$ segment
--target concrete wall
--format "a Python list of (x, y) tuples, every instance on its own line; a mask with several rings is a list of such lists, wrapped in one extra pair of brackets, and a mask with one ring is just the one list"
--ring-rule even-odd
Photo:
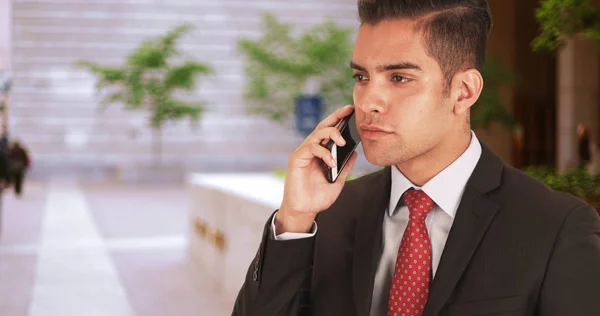
[(578, 163), (577, 138), (576, 130), (578, 124), (582, 123), (588, 126), (591, 132), (593, 141), (597, 143), (597, 137), (593, 133), (597, 130), (599, 125), (600, 83), (599, 61), (597, 49), (594, 42), (586, 39), (572, 38), (567, 41), (567, 45), (560, 50), (558, 62), (559, 76), (557, 76), (558, 102), (557, 112), (558, 116), (557, 127), (558, 161), (558, 168), (562, 170), (575, 167)]
[(0, 0), (0, 70), (2, 70), (10, 68), (11, 49), (12, 11), (12, 0)]
[(193, 129), (187, 121), (169, 126), (164, 135), (164, 160), (173, 164), (183, 164), (194, 170), (264, 170), (286, 165), (288, 155), (301, 141), (294, 131), (271, 123), (264, 119), (244, 115), (245, 105), (242, 95), (244, 85), (243, 62), (236, 50), (236, 39), (241, 36), (251, 37), (260, 36), (260, 13), (267, 11), (275, 13), (285, 21), (304, 27), (322, 21), (323, 17), (332, 17), (341, 25), (356, 28), (356, 0), (305, 1), (263, 0), (252, 1), (234, 0), (14, 0), (14, 52), (13, 65), (15, 76), (10, 123), (12, 134), (21, 139), (31, 148), (36, 168), (34, 174), (43, 175), (69, 172), (101, 176), (111, 172), (116, 167), (136, 163), (145, 163), (151, 160), (151, 133), (145, 126), (145, 114), (123, 111), (120, 106), (114, 106), (101, 113), (97, 109), (98, 98), (93, 91), (94, 78), (75, 68), (74, 63), (83, 58), (101, 63), (118, 65), (139, 42), (149, 36), (159, 34), (184, 21), (193, 23), (197, 29), (181, 43), (186, 52), (200, 60), (210, 62), (216, 69), (217, 75), (201, 83), (193, 98), (206, 101), (210, 107), (197, 129)]

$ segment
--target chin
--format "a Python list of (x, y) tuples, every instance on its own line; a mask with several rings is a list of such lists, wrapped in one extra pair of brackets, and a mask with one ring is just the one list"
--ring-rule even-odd
[(385, 146), (378, 146), (375, 144), (363, 144), (363, 150), (365, 158), (368, 161), (372, 164), (378, 166), (392, 166), (404, 163), (411, 160), (415, 158), (411, 151), (407, 150), (398, 150), (398, 148), (402, 148), (404, 145), (397, 144)]
[(374, 165), (383, 167), (387, 166), (391, 166), (397, 164), (398, 159), (394, 159), (394, 158), (389, 156), (389, 151), (386, 152), (378, 150), (363, 148), (365, 159)]

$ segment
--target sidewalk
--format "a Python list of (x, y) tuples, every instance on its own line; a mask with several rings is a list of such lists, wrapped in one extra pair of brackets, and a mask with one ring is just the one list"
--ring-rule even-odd
[(188, 222), (187, 211), (189, 198), (184, 185), (167, 187), (149, 186), (128, 187), (109, 184), (81, 184), (65, 181), (47, 183), (29, 183), (23, 199), (17, 200), (9, 193), (5, 195), (2, 234), (0, 241), (0, 316), (92, 316), (96, 315), (117, 316), (178, 316), (197, 315), (218, 316), (231, 314), (231, 304), (214, 295), (210, 287), (203, 282), (205, 275), (188, 261), (186, 250)]

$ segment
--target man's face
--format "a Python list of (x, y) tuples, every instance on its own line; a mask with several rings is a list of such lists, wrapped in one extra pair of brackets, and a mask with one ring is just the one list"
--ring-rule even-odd
[[(442, 72), (437, 62), (428, 55), (422, 41), (422, 35), (413, 30), (413, 22), (406, 20), (393, 20), (371, 25), (365, 24), (361, 26), (357, 38), (352, 63), (356, 80), (353, 93), (357, 124), (367, 160), (376, 165), (384, 166), (395, 165), (407, 162), (428, 152), (440, 143), (455, 122), (452, 118), (452, 106), (444, 92), (445, 84)], [(376, 132), (380, 128), (384, 132)]]

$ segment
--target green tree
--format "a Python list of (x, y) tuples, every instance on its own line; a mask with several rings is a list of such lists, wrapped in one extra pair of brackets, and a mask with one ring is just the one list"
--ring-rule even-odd
[[(306, 90), (307, 85), (312, 81), (317, 83), (318, 91), (325, 101), (326, 112), (329, 112), (339, 106), (352, 103), (352, 92), (354, 84), (353, 73), (349, 66), (353, 49), (352, 30), (339, 27), (333, 22), (328, 20), (311, 27), (297, 36), (293, 36), (292, 25), (280, 22), (273, 14), (265, 14), (263, 22), (263, 36), (257, 39), (239, 39), (238, 44), (239, 51), (247, 58), (245, 72), (247, 79), (245, 98), (250, 104), (250, 113), (264, 116), (276, 122), (286, 122), (294, 112), (294, 99)], [(498, 121), (510, 128), (516, 125), (514, 117), (503, 105), (499, 98), (497, 89), (501, 86), (514, 83), (514, 75), (498, 61), (492, 60), (486, 63), (482, 72), (486, 83), (480, 99), (474, 107), (471, 118), (474, 128), (486, 127), (493, 121)]]
[(481, 72), (484, 79), (484, 85), (479, 98), (472, 108), (471, 115), (471, 125), (473, 129), (482, 128), (488, 128), (492, 122), (497, 122), (511, 131), (519, 125), (512, 113), (508, 110), (500, 99), (499, 88), (515, 84), (517, 83), (517, 77), (508, 68), (495, 58), (487, 58), (484, 64)]
[(296, 37), (292, 37), (292, 25), (280, 22), (273, 14), (265, 14), (263, 22), (264, 35), (257, 40), (243, 39), (238, 40), (238, 47), (245, 56), (247, 60), (245, 71), (247, 79), (245, 97), (250, 104), (250, 112), (267, 117), (278, 122), (283, 122), (288, 119), (294, 110), (294, 99), (305, 91), (311, 82), (315, 82), (318, 87), (318, 91), (324, 100), (327, 111), (344, 104), (352, 103), (352, 72), (348, 65), (352, 54), (351, 31), (337, 27), (333, 22), (327, 21), (312, 27)]
[(178, 42), (182, 36), (192, 30), (192, 26), (188, 24), (183, 24), (162, 35), (145, 40), (127, 57), (124, 65), (119, 67), (101, 65), (88, 61), (79, 61), (78, 66), (91, 71), (97, 78), (96, 88), (97, 92), (106, 92), (107, 96), (102, 101), (100, 105), (104, 108), (111, 104), (123, 104), (126, 109), (145, 110), (150, 112), (149, 125), (153, 130), (153, 143), (155, 163), (159, 164), (161, 159), (162, 145), (162, 130), (166, 122), (189, 118), (194, 122), (198, 121), (204, 109), (204, 103), (188, 102), (176, 96), (185, 91), (193, 91), (196, 87), (198, 77), (207, 75), (212, 73), (212, 67), (207, 64), (197, 62), (183, 55), (177, 47)]
[(555, 50), (561, 47), (565, 44), (565, 39), (573, 36), (580, 35), (595, 42), (600, 48), (600, 6), (591, 2), (590, 0), (541, 0), (541, 5), (536, 11), (536, 16), (537, 20), (540, 24), (540, 33), (532, 43), (534, 50)]

